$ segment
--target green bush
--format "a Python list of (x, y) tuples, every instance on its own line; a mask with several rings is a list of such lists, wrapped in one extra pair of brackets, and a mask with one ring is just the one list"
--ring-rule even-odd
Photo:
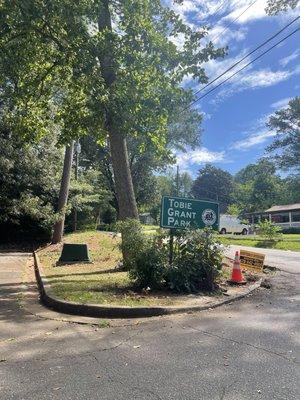
[(174, 245), (173, 260), (171, 264), (169, 262), (169, 237), (165, 235), (150, 237), (143, 233), (141, 224), (138, 221), (129, 219), (117, 224), (117, 229), (122, 233), (122, 240), (121, 249), (123, 253), (123, 258), (124, 266), (128, 272), (130, 278), (141, 288), (151, 287), (151, 289), (166, 286), (173, 291), (189, 293), (198, 291), (202, 289), (211, 291), (215, 289), (215, 281), (221, 271), (222, 251), (222, 245), (216, 238), (211, 230), (178, 231), (174, 239)]
[(142, 233), (142, 227), (141, 223), (137, 220), (133, 219), (126, 219), (125, 221), (121, 221), (117, 222), (116, 227), (117, 231), (121, 232), (122, 239), (120, 247), (123, 255), (123, 264), (125, 269), (128, 270), (134, 268), (136, 262), (136, 258), (147, 249), (147, 240), (146, 236)]
[(135, 262), (131, 267), (129, 271), (129, 277), (134, 280), (137, 285), (142, 288), (146, 288), (149, 287), (150, 289), (157, 288), (161, 287), (166, 273), (166, 262), (167, 258), (166, 258), (164, 253), (161, 249), (157, 247), (155, 243), (148, 241), (149, 247), (147, 247), (136, 257)]
[(167, 274), (167, 282), (170, 289), (180, 292), (196, 292), (202, 289), (211, 291), (215, 289), (215, 281), (221, 271), (222, 253), (222, 246), (209, 229), (204, 230), (184, 231), (181, 236), (176, 238), (175, 243), (173, 264), (169, 267)]
[(157, 237), (151, 238), (144, 234), (142, 230), (142, 226), (138, 220), (129, 219), (117, 223), (117, 229), (121, 232), (122, 236), (121, 251), (122, 249), (124, 267), (128, 272), (130, 277), (139, 287), (144, 288), (148, 287), (153, 288), (159, 287), (164, 279), (166, 260), (165, 252), (162, 246), (158, 245), (159, 240)]
[(275, 224), (268, 220), (263, 220), (265, 221), (260, 221), (258, 225), (259, 227), (259, 233), (263, 238), (265, 240), (269, 242), (274, 242), (274, 243), (279, 241), (282, 240), (281, 229), (281, 228), (275, 225)]

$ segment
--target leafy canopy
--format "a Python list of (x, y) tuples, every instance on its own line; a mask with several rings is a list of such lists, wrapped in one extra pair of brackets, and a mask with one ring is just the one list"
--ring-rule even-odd
[[(192, 100), (192, 93), (181, 85), (183, 78), (188, 75), (202, 83), (208, 81), (202, 65), (206, 61), (225, 55), (225, 49), (215, 49), (212, 43), (206, 41), (207, 27), (200, 28), (196, 31), (185, 25), (178, 15), (159, 0), (122, 1), (114, 0), (108, 1), (113, 22), (113, 31), (98, 31), (99, 7), (105, 0), (54, 0), (50, 2), (45, 0), (11, 1), (3, 0), (0, 7), (0, 88), (0, 101), (6, 105), (5, 119), (12, 129), (30, 141), (46, 134), (50, 122), (54, 119), (60, 128), (60, 141), (66, 141), (87, 134), (95, 134), (101, 145), (105, 143), (107, 133), (103, 118), (104, 110), (109, 110), (120, 133), (135, 138), (142, 136), (141, 150), (148, 139), (157, 152), (164, 152), (170, 125), (178, 122), (180, 109)], [(104, 84), (99, 59), (107, 50), (111, 51), (116, 79), (111, 92)], [(183, 39), (183, 45), (179, 48), (172, 42), (180, 35)], [(186, 113), (184, 120), (188, 121), (190, 113)], [(197, 117), (193, 111), (194, 119), (197, 123)]]
[(267, 4), (266, 11), (269, 15), (275, 15), (283, 11), (286, 11), (291, 8), (292, 9), (296, 8), (296, 7), (299, 2), (299, 0), (268, 0)]
[(300, 97), (296, 97), (290, 101), (287, 108), (277, 111), (270, 118), (268, 124), (269, 128), (276, 131), (277, 135), (274, 141), (267, 149), (268, 152), (272, 152), (271, 158), (275, 161), (278, 167), (287, 170), (294, 169), (300, 174)]
[(204, 167), (199, 170), (198, 175), (196, 179), (193, 184), (192, 191), (193, 196), (200, 199), (212, 199), (220, 202), (220, 206), (221, 212), (226, 212), (228, 205), (232, 204), (233, 202), (234, 183), (232, 175), (228, 172), (214, 166), (210, 164), (206, 164)]
[(276, 173), (276, 169), (273, 163), (265, 159), (261, 159), (255, 164), (249, 164), (235, 175), (236, 188), (235, 195), (235, 200), (239, 206), (239, 207), (248, 212), (258, 211), (262, 211), (270, 207), (279, 202), (279, 205), (282, 191), (282, 182), (280, 178)]

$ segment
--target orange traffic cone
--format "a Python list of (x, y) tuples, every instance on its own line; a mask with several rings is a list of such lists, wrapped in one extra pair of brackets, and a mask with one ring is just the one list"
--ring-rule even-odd
[(230, 282), (233, 283), (239, 284), (243, 284), (246, 283), (242, 274), (240, 266), (240, 261), (239, 252), (237, 251), (236, 250), (235, 257), (233, 264), (232, 274)]

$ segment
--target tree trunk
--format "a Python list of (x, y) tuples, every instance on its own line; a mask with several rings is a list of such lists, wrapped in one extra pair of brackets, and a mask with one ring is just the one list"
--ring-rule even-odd
[[(79, 149), (80, 143), (79, 145), (79, 140), (78, 138), (76, 143), (75, 150), (75, 180), (77, 183), (78, 179), (79, 159)], [(76, 204), (73, 210), (73, 231), (75, 232), (77, 231), (78, 215)]]
[(110, 132), (109, 134), (112, 164), (114, 172), (116, 191), (119, 209), (119, 218), (122, 220), (129, 218), (138, 219), (138, 213), (132, 180), (131, 172), (129, 166), (127, 146), (125, 138), (118, 134), (114, 134)]
[(56, 222), (54, 226), (54, 230), (52, 238), (52, 243), (55, 244), (61, 242), (63, 237), (65, 217), (65, 210), (67, 203), (69, 191), (72, 164), (73, 156), (74, 142), (72, 141), (70, 145), (66, 147), (64, 159), (64, 163), (62, 176), (60, 189), (58, 203), (57, 211), (60, 215), (60, 219)]
[[(127, 218), (138, 218), (138, 214), (131, 173), (129, 166), (126, 138), (118, 131), (118, 127), (115, 123), (114, 119), (111, 113), (107, 109), (106, 116), (106, 127), (108, 131), (112, 161), (119, 212), (119, 217), (122, 221)], [(99, 53), (99, 59), (103, 78), (107, 87), (112, 94), (113, 89), (113, 85), (116, 80), (115, 64), (113, 54), (113, 50), (111, 46), (106, 46), (106, 48)], [(100, 32), (107, 31), (112, 31), (111, 17), (109, 7), (109, 0), (99, 0), (99, 7), (98, 28)]]

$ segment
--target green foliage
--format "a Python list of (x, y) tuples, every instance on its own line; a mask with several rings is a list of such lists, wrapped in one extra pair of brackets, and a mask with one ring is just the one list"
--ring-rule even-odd
[(164, 279), (166, 271), (166, 257), (165, 253), (160, 250), (152, 238), (152, 243), (148, 239), (148, 246), (135, 258), (135, 263), (129, 271), (129, 277), (134, 280), (139, 287), (144, 288), (160, 288)]
[(126, 270), (129, 270), (135, 267), (136, 259), (140, 254), (144, 252), (147, 247), (147, 237), (143, 234), (142, 230), (142, 226), (139, 221), (132, 219), (125, 219), (127, 220), (117, 222), (116, 227), (117, 231), (121, 233), (122, 239), (120, 246), (123, 256), (123, 263)]
[(158, 246), (156, 238), (150, 238), (143, 233), (141, 224), (137, 220), (128, 219), (117, 223), (117, 229), (122, 233), (122, 242), (120, 246), (123, 254), (123, 260), (125, 269), (128, 270), (129, 277), (134, 280), (137, 285), (142, 288), (158, 288), (162, 283), (165, 272), (166, 262), (166, 255), (162, 248)]
[(281, 196), (284, 192), (281, 178), (276, 173), (276, 169), (273, 163), (265, 159), (261, 159), (255, 164), (250, 164), (238, 172), (235, 177), (236, 186), (235, 197), (236, 202), (241, 209), (248, 212), (261, 211), (265, 210), (277, 203), (277, 204), (281, 204)]
[[(17, 0), (12, 2), (5, 0), (0, 3), (0, 98), (1, 108), (5, 109), (3, 117), (10, 131), (29, 142), (36, 141), (50, 133), (53, 124), (57, 127), (59, 143), (66, 143), (83, 136), (93, 136), (101, 147), (106, 147), (108, 139), (117, 134), (126, 137), (129, 143), (129, 159), (140, 206), (153, 201), (152, 172), (173, 160), (170, 148), (194, 147), (199, 141), (199, 126), (202, 118), (197, 110), (182, 111), (193, 99), (192, 90), (184, 88), (183, 80), (187, 75), (199, 83), (207, 83), (207, 78), (203, 65), (207, 62), (225, 55), (226, 49), (215, 48), (212, 42), (205, 40), (209, 29), (205, 26), (193, 29), (188, 25), (163, 1), (157, 0), (126, 1), (114, 0), (80, 0), (76, 1), (64, 0), (41, 1), (33, 0)], [(109, 149), (106, 148), (104, 166), (109, 190), (115, 195), (115, 184), (123, 179), (112, 179)], [(176, 46), (173, 39), (179, 36), (183, 46)], [(135, 209), (131, 196), (127, 207)], [(123, 169), (131, 180), (127, 165)]]
[(193, 184), (192, 191), (193, 196), (198, 199), (209, 199), (221, 202), (220, 203), (220, 211), (225, 212), (228, 206), (233, 203), (234, 199), (234, 189), (235, 187), (233, 178), (230, 173), (207, 163), (204, 167), (199, 170), (198, 175), (196, 179)]
[[(80, 168), (79, 178), (76, 181), (72, 175), (70, 189), (68, 207), (69, 212), (72, 210), (76, 209), (78, 214), (78, 225), (79, 229), (92, 224), (94, 225), (102, 211), (110, 209), (109, 201), (111, 200), (112, 195), (110, 191), (103, 187), (103, 178), (101, 173), (99, 170), (91, 169), (86, 169)], [(68, 227), (72, 228), (72, 220), (73, 214), (69, 213), (66, 223)], [(112, 220), (108, 223), (114, 222)]]
[[(61, 127), (60, 138), (65, 141), (87, 134), (94, 134), (104, 145), (108, 131), (103, 115), (109, 115), (119, 132), (133, 138), (144, 137), (138, 147), (142, 149), (149, 144), (159, 153), (170, 153), (165, 146), (171, 131), (176, 132), (173, 141), (184, 143), (182, 131), (196, 139), (195, 130), (191, 124), (199, 125), (199, 114), (195, 111), (179, 114), (178, 110), (193, 100), (191, 91), (184, 89), (180, 83), (188, 74), (200, 83), (208, 82), (202, 64), (208, 61), (225, 55), (225, 49), (216, 49), (211, 42), (205, 43), (205, 37), (208, 32), (207, 26), (194, 30), (184, 23), (181, 17), (159, 0), (123, 1), (107, 1), (114, 29), (99, 29), (98, 23), (105, 1), (80, 0), (75, 2), (68, 0), (54, 0), (50, 2), (31, 0), (18, 0), (13, 2), (3, 1), (0, 7), (0, 73), (1, 99), (9, 103), (7, 120), (12, 128), (22, 136), (39, 138), (47, 131), (48, 124), (54, 117)], [(112, 61), (108, 73), (116, 76), (113, 93), (104, 82), (106, 73), (103, 58), (108, 53)], [(178, 49), (171, 39), (182, 36), (183, 47)], [(169, 129), (173, 125), (180, 129)]]
[(297, 4), (298, 4), (299, 0), (268, 0), (266, 10), (267, 14), (271, 15), (275, 15), (283, 11), (287, 11), (290, 7), (292, 9), (296, 8)]
[(147, 210), (155, 221), (159, 224), (159, 220), (162, 196), (166, 195), (170, 195), (186, 197), (191, 197), (191, 189), (193, 182), (192, 178), (189, 173), (185, 172), (177, 174), (173, 170), (168, 170), (168, 173), (164, 175), (159, 175), (155, 176), (154, 182), (152, 186), (152, 193), (155, 194), (154, 200), (148, 205)]
[(202, 289), (213, 291), (215, 288), (215, 281), (221, 270), (222, 252), (222, 248), (221, 244), (210, 231), (207, 229), (202, 231), (201, 230), (189, 231), (183, 232), (176, 240), (174, 256), (174, 260), (167, 273), (167, 285), (173, 290), (180, 292), (196, 292)]
[(228, 206), (227, 213), (231, 215), (236, 216), (238, 217), (241, 213), (242, 210), (241, 209), (237, 204), (232, 204)]
[(282, 192), (281, 197), (282, 199), (281, 204), (286, 204), (299, 203), (300, 201), (300, 187), (299, 183), (300, 179), (300, 174), (293, 174), (295, 175), (291, 175), (286, 178), (282, 180)]
[(274, 142), (267, 148), (267, 152), (272, 152), (271, 159), (274, 160), (278, 167), (287, 170), (295, 169), (300, 174), (300, 97), (296, 97), (290, 101), (287, 107), (275, 112), (275, 114), (271, 116), (268, 123), (268, 127), (272, 130), (277, 132)]
[(196, 292), (202, 289), (209, 290), (215, 290), (215, 281), (221, 269), (222, 253), (222, 247), (220, 243), (209, 229), (192, 231), (182, 231), (177, 234), (174, 240), (174, 259), (170, 266), (168, 257), (169, 253), (169, 238), (166, 234), (162, 234), (151, 237), (144, 234), (140, 223), (134, 220), (128, 220), (117, 224), (118, 229), (121, 231), (123, 240), (121, 246), (122, 252), (126, 254), (124, 261), (124, 266), (128, 270), (129, 276), (140, 288), (158, 288), (165, 284), (169, 288), (174, 291), (187, 293)]
[(51, 231), (52, 226), (57, 217), (54, 210), (59, 186), (59, 181), (62, 165), (62, 149), (57, 146), (55, 132), (45, 137), (37, 144), (26, 144), (17, 136), (9, 132), (3, 125), (0, 129), (0, 145), (1, 149), (0, 158), (0, 218), (1, 232), (5, 232), (5, 239), (9, 239), (14, 240), (19, 234), (19, 239), (23, 234), (23, 241), (36, 234), (37, 241), (43, 236), (49, 236)]
[(154, 220), (157, 223), (155, 224), (159, 224), (160, 214), (161, 208), (161, 204), (159, 200), (149, 209), (150, 215)]
[(271, 242), (277, 242), (281, 240), (282, 240), (282, 235), (280, 234), (281, 230), (281, 228), (270, 221), (268, 220), (263, 220), (265, 221), (260, 221), (258, 225), (259, 227), (259, 233), (266, 241)]

